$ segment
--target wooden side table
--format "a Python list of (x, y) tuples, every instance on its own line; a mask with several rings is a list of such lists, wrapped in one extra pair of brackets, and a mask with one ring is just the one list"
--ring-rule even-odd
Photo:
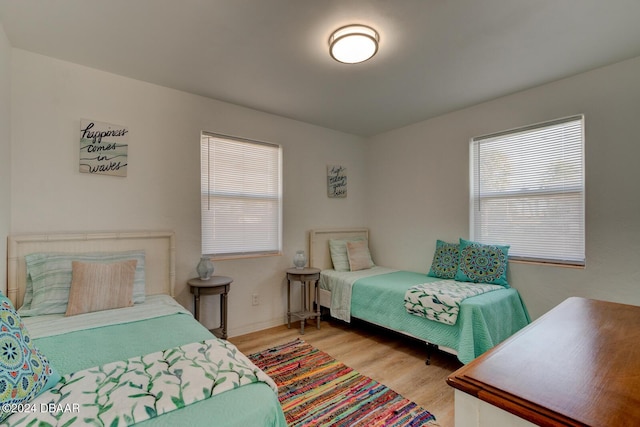
[(190, 288), (190, 292), (194, 295), (194, 318), (199, 321), (200, 303), (200, 295), (220, 295), (220, 327), (210, 330), (213, 334), (222, 339), (227, 339), (227, 324), (228, 302), (228, 293), (233, 279), (225, 276), (213, 276), (208, 280), (202, 280), (199, 278), (194, 278), (187, 281)]
[[(288, 286), (287, 287), (287, 327), (291, 328), (291, 317), (299, 318), (301, 322), (300, 329), (301, 334), (304, 334), (304, 327), (307, 318), (316, 318), (317, 322), (317, 328), (320, 329), (320, 312), (318, 282), (320, 275), (320, 269), (316, 268), (307, 267), (302, 269), (294, 268), (290, 268), (286, 270)], [(301, 310), (297, 312), (291, 312), (291, 281), (301, 282)], [(311, 281), (315, 287), (314, 294), (317, 312), (312, 311), (308, 304), (308, 285)]]

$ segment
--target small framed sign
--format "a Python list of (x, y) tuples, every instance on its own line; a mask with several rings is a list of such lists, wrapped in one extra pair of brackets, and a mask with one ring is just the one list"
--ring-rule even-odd
[(88, 120), (81, 120), (80, 133), (80, 144), (79, 169), (80, 173), (102, 174), (116, 176), (126, 177), (127, 173), (128, 155), (128, 128), (124, 126)]
[(343, 198), (347, 197), (347, 176), (346, 167), (337, 165), (327, 165), (327, 181), (328, 197), (333, 198)]

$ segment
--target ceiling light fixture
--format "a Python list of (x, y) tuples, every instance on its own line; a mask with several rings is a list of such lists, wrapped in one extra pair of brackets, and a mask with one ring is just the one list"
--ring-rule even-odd
[(378, 49), (379, 35), (373, 28), (363, 25), (350, 25), (340, 28), (333, 32), (329, 39), (330, 54), (336, 61), (344, 63), (353, 64), (363, 62), (369, 59), (375, 55)]

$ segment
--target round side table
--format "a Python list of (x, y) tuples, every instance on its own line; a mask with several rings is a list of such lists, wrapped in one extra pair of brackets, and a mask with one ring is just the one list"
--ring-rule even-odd
[(233, 281), (232, 278), (224, 276), (213, 276), (207, 280), (203, 280), (199, 278), (194, 278), (187, 281), (190, 288), (190, 292), (194, 295), (194, 318), (199, 321), (200, 305), (200, 295), (220, 295), (220, 327), (210, 331), (219, 338), (227, 339), (227, 324), (228, 302), (228, 293), (230, 289), (230, 285)]
[[(291, 328), (291, 317), (299, 318), (301, 322), (300, 329), (300, 333), (304, 335), (304, 326), (307, 318), (316, 318), (317, 322), (317, 329), (320, 329), (320, 322), (321, 318), (320, 313), (319, 296), (318, 281), (320, 277), (320, 269), (310, 267), (306, 267), (301, 269), (297, 268), (290, 268), (286, 270), (287, 280), (288, 284), (287, 289), (287, 327)], [(291, 312), (291, 284), (294, 280), (301, 283), (301, 310), (297, 312)], [(308, 304), (308, 284), (313, 282), (314, 290), (314, 295), (316, 306), (316, 312), (312, 311)]]

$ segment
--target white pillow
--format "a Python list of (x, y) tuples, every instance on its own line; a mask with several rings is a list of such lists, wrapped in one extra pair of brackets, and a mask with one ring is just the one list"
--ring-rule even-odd
[(134, 303), (141, 303), (145, 301), (145, 251), (123, 251), (118, 252), (66, 253), (33, 253), (25, 256), (27, 272), (27, 286), (24, 301), (18, 312), (22, 317), (49, 314), (61, 314), (66, 312), (66, 307), (69, 297), (69, 291), (72, 280), (72, 261), (109, 263), (133, 259), (137, 260), (134, 282), (133, 299)]
[(368, 242), (367, 239), (360, 237), (353, 237), (355, 238), (341, 239), (329, 239), (329, 245), (332, 262), (334, 270), (343, 272), (351, 270), (348, 257), (346, 244), (349, 242), (363, 241)]

